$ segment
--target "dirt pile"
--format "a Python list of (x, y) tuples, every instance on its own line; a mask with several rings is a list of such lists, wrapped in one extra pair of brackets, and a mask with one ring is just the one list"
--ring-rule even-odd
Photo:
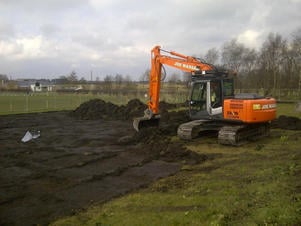
[(77, 118), (82, 119), (89, 119), (93, 120), (94, 119), (110, 119), (115, 120), (119, 119), (124, 120), (130, 119), (137, 116), (141, 115), (146, 108), (146, 105), (141, 102), (137, 99), (130, 100), (125, 107), (124, 105), (120, 106), (116, 105), (110, 102), (105, 102), (104, 100), (98, 99), (93, 99), (82, 104), (77, 108), (73, 111), (72, 110), (71, 115)]
[[(143, 116), (144, 109), (147, 109), (147, 105), (143, 103), (137, 99), (132, 99), (125, 105), (118, 106), (110, 102), (106, 102), (101, 99), (93, 99), (82, 104), (76, 109), (70, 113), (73, 116), (80, 119), (93, 120), (97, 119), (118, 120), (132, 120), (133, 118)], [(160, 128), (164, 130), (165, 135), (172, 135), (176, 134), (177, 127), (182, 123), (189, 121), (188, 112), (184, 110), (180, 111), (170, 111), (176, 108), (185, 106), (185, 103), (181, 104), (172, 104), (162, 101), (159, 104), (160, 113), (161, 117), (160, 122)], [(301, 122), (300, 118), (281, 115), (277, 119), (272, 122), (272, 127), (277, 128), (295, 130), (301, 130)], [(159, 131), (152, 131), (152, 133), (156, 133)]]
[[(73, 116), (80, 119), (91, 120), (97, 119), (120, 120), (131, 120), (135, 117), (143, 116), (145, 108), (146, 110), (148, 106), (137, 99), (132, 99), (125, 105), (118, 106), (110, 102), (106, 102), (101, 99), (94, 99), (81, 104), (80, 106), (70, 113), (72, 117)], [(186, 104), (171, 104), (163, 101), (159, 103), (160, 114), (162, 122), (167, 122), (171, 123), (175, 122), (179, 123), (184, 122), (188, 120), (188, 116), (186, 111), (172, 112), (167, 111)]]
[(298, 117), (294, 117), (282, 115), (277, 118), (277, 119), (272, 122), (272, 127), (275, 128), (285, 129), (292, 130), (301, 130), (301, 119), (297, 118)]
[[(185, 161), (191, 163), (196, 163), (205, 160), (203, 156), (193, 155), (195, 154), (178, 144), (176, 148), (170, 140), (170, 137), (176, 135), (179, 124), (189, 121), (188, 115), (186, 110), (178, 111), (168, 111), (177, 107), (179, 107), (178, 104), (171, 104), (163, 101), (159, 103), (159, 105), (161, 118), (159, 127), (144, 128), (137, 133), (133, 133), (120, 138), (118, 142), (125, 145), (140, 144), (144, 146), (143, 150), (150, 159), (159, 159), (167, 161)], [(135, 117), (143, 116), (143, 113), (147, 106), (137, 99), (130, 100), (126, 105), (119, 106), (100, 99), (94, 99), (82, 104), (70, 114), (76, 117), (82, 119), (92, 120), (96, 119), (119, 120), (131, 120)]]
[(146, 128), (130, 136), (123, 137), (119, 139), (119, 144), (123, 144), (127, 145), (129, 144), (133, 145), (134, 144), (143, 146), (144, 147), (138, 151), (148, 157), (149, 160), (162, 160), (168, 162), (183, 162), (186, 164), (196, 164), (205, 161), (207, 158), (207, 156), (198, 154), (189, 150), (183, 145), (181, 141), (172, 141), (172, 136), (176, 134), (176, 131), (172, 131), (169, 127), (160, 127), (158, 128), (152, 127)]

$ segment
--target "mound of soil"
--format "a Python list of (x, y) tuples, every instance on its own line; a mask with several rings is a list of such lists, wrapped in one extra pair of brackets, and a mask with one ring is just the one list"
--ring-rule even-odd
[[(170, 140), (171, 136), (176, 135), (179, 124), (186, 122), (190, 119), (186, 111), (167, 111), (179, 106), (176, 104), (171, 104), (163, 101), (159, 103), (161, 119), (159, 128), (157, 127), (146, 128), (139, 131), (139, 133), (134, 133), (120, 138), (118, 142), (121, 144), (127, 145), (140, 144), (144, 146), (143, 151), (145, 155), (149, 156), (150, 159), (160, 159), (166, 161), (178, 162), (184, 161), (190, 163), (198, 163), (205, 160), (205, 156), (200, 156), (190, 151), (178, 144), (175, 147)], [(135, 117), (143, 116), (143, 113), (147, 106), (137, 99), (130, 100), (126, 105), (119, 106), (99, 99), (95, 99), (84, 103), (74, 110), (71, 114), (76, 117), (82, 119), (98, 119), (121, 120), (131, 120)]]
[[(118, 106), (110, 102), (106, 102), (101, 99), (94, 99), (81, 104), (80, 106), (70, 113), (72, 117), (73, 116), (80, 119), (91, 120), (99, 119), (118, 120), (131, 120), (136, 117), (140, 117), (144, 115), (144, 110), (147, 109), (147, 105), (143, 103), (137, 99), (132, 99), (125, 105)], [(172, 112), (167, 111), (180, 106), (182, 104), (172, 104), (161, 101), (159, 104), (161, 119), (160, 121), (164, 123), (177, 123), (177, 124), (188, 121), (189, 119), (186, 111)]]
[(173, 108), (177, 108), (178, 106), (179, 105), (175, 104), (168, 103), (164, 101), (160, 101), (159, 106), (160, 109), (164, 109), (168, 110)]
[(120, 144), (130, 144), (143, 145), (144, 148), (139, 151), (142, 152), (146, 155), (151, 159), (162, 160), (168, 162), (184, 162), (187, 164), (196, 164), (205, 161), (208, 157), (205, 155), (201, 155), (191, 151), (184, 147), (180, 141), (175, 142), (171, 140), (171, 135), (175, 135), (177, 131), (172, 131), (167, 127), (158, 127), (160, 128), (153, 127), (149, 127), (151, 128), (146, 128), (131, 136), (126, 136), (125, 140), (124, 138), (119, 139)]
[(282, 115), (277, 118), (277, 119), (272, 122), (272, 126), (273, 128), (277, 128), (291, 130), (301, 130), (301, 119), (297, 118), (298, 117), (294, 117)]
[(117, 120), (115, 119), (127, 120), (132, 118), (141, 115), (146, 108), (146, 105), (141, 102), (137, 99), (130, 100), (125, 107), (124, 105), (120, 106), (116, 105), (110, 102), (105, 102), (104, 100), (98, 99), (93, 99), (82, 104), (77, 108), (73, 111), (72, 110), (71, 115), (77, 118), (82, 119), (108, 119)]

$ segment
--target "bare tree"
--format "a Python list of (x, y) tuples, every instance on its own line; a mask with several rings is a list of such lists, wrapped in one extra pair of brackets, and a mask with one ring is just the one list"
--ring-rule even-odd
[(236, 39), (232, 39), (231, 41), (225, 43), (222, 48), (221, 54), (222, 58), (222, 62), (223, 62), (225, 67), (228, 69), (236, 71), (238, 75), (234, 81), (237, 88), (241, 88), (242, 84), (242, 79), (243, 79), (240, 74), (240, 70), (243, 63), (243, 59), (245, 48), (243, 44), (239, 43), (238, 43)]
[(116, 84), (117, 87), (121, 88), (122, 84), (124, 79), (122, 75), (117, 73), (114, 78), (114, 80)]
[(9, 80), (7, 75), (3, 74), (0, 74), (0, 80), (7, 81)]
[(106, 75), (104, 78), (104, 91), (107, 92), (111, 92), (112, 90), (113, 80), (113, 76), (109, 75)]
[(123, 80), (123, 81), (127, 83), (127, 84), (132, 83), (132, 80), (130, 75), (126, 75)]
[(216, 48), (212, 48), (208, 50), (204, 58), (206, 62), (211, 64), (216, 65), (219, 59), (219, 52)]
[(245, 48), (244, 51), (242, 61), (242, 66), (243, 70), (247, 71), (248, 73), (252, 71), (256, 66), (256, 62), (258, 54), (255, 49), (253, 49)]
[(77, 75), (75, 71), (73, 71), (66, 77), (67, 79), (70, 83), (74, 83), (78, 81), (78, 79)]
[(83, 84), (87, 82), (85, 78), (83, 77), (81, 77), (79, 81), (82, 85)]
[(298, 55), (299, 56), (301, 56), (301, 27), (299, 28), (295, 31), (292, 34), (293, 40), (292, 45), (295, 51)]
[(298, 82), (298, 89), (300, 93), (301, 87), (301, 27), (297, 29), (297, 30), (293, 32), (292, 37), (293, 35), (292, 47), (291, 49), (294, 60), (293, 61), (293, 69), (296, 73), (296, 75)]
[(264, 73), (264, 87), (271, 88), (272, 88), (275, 93), (276, 88), (280, 86), (280, 80), (281, 73), (280, 73), (283, 66), (283, 62), (285, 58), (285, 53), (287, 49), (287, 44), (286, 40), (284, 40), (280, 34), (270, 33), (267, 39), (263, 44), (261, 51), (260, 60), (262, 72)]
[(173, 83), (179, 83), (181, 81), (180, 76), (178, 73), (175, 72), (173, 73), (169, 76), (168, 82)]
[(3, 74), (0, 74), (0, 87), (4, 86), (9, 80), (7, 75)]
[(232, 39), (231, 41), (227, 42), (223, 45), (221, 54), (222, 58), (222, 61), (228, 69), (231, 69), (237, 71), (238, 73), (242, 64), (244, 52), (245, 48), (243, 44), (239, 43), (238, 43), (236, 39)]
[(150, 69), (146, 69), (144, 73), (140, 76), (140, 81), (143, 82), (149, 81), (150, 71)]
[(255, 49), (244, 48), (244, 53), (242, 57), (242, 62), (240, 76), (241, 78), (242, 76), (243, 84), (242, 86), (245, 88), (249, 87), (250, 89), (253, 85), (253, 89), (255, 87), (258, 87), (258, 80), (262, 79), (260, 77), (256, 78), (255, 72), (258, 54)]
[(186, 84), (187, 88), (192, 80), (192, 77), (190, 72), (183, 72), (182, 76), (183, 74), (183, 80), (182, 78), (183, 82)]

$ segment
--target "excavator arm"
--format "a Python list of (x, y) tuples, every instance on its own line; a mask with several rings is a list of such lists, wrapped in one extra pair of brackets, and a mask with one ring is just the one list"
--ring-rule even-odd
[[(148, 109), (145, 110), (143, 117), (135, 118), (133, 124), (134, 127), (138, 132), (141, 128), (151, 126), (158, 125), (160, 117), (159, 112), (159, 104), (160, 92), (161, 78), (162, 66), (165, 65), (175, 68), (179, 69), (186, 72), (197, 72), (202, 74), (206, 74), (206, 72), (213, 71), (215, 70), (214, 66), (204, 63), (197, 59), (193, 57), (184, 55), (173, 51), (169, 51), (163, 50), (159, 46), (155, 46), (151, 51), (151, 68), (149, 82), (149, 94)], [(161, 54), (166, 53), (168, 54)]]

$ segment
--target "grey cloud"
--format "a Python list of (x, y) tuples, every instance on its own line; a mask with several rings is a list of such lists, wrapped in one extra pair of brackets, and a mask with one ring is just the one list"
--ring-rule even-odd
[(300, 26), (301, 16), (300, 12), (301, 8), (301, 1), (285, 1), (285, 4), (281, 4), (280, 5), (278, 1), (269, 1), (270, 6), (271, 4), (271, 9), (266, 21), (267, 25), (275, 32), (277, 32), (281, 31), (284, 33), (288, 33), (292, 32), (292, 30), (298, 26)]
[(1, 40), (5, 39), (9, 39), (12, 38), (15, 34), (14, 26), (11, 24), (5, 23), (1, 23), (0, 21), (0, 40), (3, 39)]
[(60, 32), (62, 32), (62, 30), (59, 26), (52, 24), (42, 24), (40, 28), (41, 32), (44, 36), (49, 37), (55, 36)]
[(10, 1), (4, 0), (0, 0), (0, 6), (6, 8), (12, 8), (20, 10), (32, 11), (39, 10), (43, 10), (49, 11), (49, 10), (53, 11), (60, 10), (82, 6), (88, 3), (84, 0), (43, 0), (45, 1), (37, 0), (8, 0)]
[[(6, 62), (1, 68), (6, 73), (16, 74), (17, 68), (19, 74), (23, 69), (34, 74), (61, 74), (60, 71), (68, 71), (73, 65), (77, 65), (76, 71), (83, 74), (93, 68), (100, 73), (114, 73), (119, 72), (124, 74), (131, 73), (136, 77), (149, 66), (149, 54), (152, 47), (158, 44), (170, 50), (174, 50), (188, 55), (193, 54), (199, 55), (214, 47), (220, 48), (223, 43), (237, 37), (249, 29), (258, 33), (258, 47), (269, 32), (277, 32), (284, 36), (293, 31), (300, 25), (300, 1), (294, 0), (287, 1), (257, 0), (252, 1), (230, 0), (226, 1), (220, 0), (213, 1), (209, 0), (164, 0), (158, 1), (122, 0), (20, 0), (0, 1), (0, 39), (3, 45), (15, 43), (16, 39), (25, 38), (29, 39), (42, 35), (40, 46), (44, 58), (24, 59), (14, 62), (13, 56), (5, 56)], [(49, 50), (58, 52), (47, 55)], [(13, 15), (6, 12), (14, 12)], [(9, 38), (9, 42), (4, 41)]]

